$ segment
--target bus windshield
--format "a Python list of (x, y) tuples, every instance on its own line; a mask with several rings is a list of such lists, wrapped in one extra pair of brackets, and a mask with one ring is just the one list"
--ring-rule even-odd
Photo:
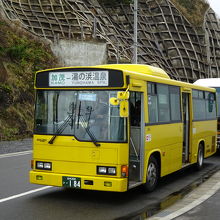
[(217, 116), (220, 117), (220, 88), (218, 87), (219, 88), (215, 87), (217, 95), (217, 103), (218, 109)]
[(93, 141), (93, 139), (98, 142), (123, 142), (127, 141), (127, 137), (126, 126), (127, 122), (125, 118), (120, 118), (119, 106), (114, 106), (109, 103), (109, 99), (112, 97), (117, 97), (117, 91), (76, 91), (46, 90), (37, 90), (36, 98), (35, 117), (35, 128), (34, 130), (35, 134), (52, 135), (58, 135), (75, 136), (76, 139), (80, 141)]

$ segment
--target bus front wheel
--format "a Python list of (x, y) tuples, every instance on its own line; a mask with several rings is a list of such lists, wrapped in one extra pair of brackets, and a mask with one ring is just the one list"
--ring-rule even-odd
[(144, 190), (145, 192), (149, 192), (153, 191), (156, 187), (158, 182), (159, 176), (159, 168), (158, 163), (154, 156), (151, 156), (148, 163), (147, 172), (147, 176), (146, 183), (144, 185)]
[(204, 149), (202, 144), (200, 143), (199, 145), (197, 157), (196, 169), (199, 170), (203, 167), (204, 155)]

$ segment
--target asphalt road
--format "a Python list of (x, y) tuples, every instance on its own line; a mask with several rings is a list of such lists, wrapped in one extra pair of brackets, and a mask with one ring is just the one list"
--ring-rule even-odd
[[(153, 192), (148, 194), (144, 194), (140, 187), (124, 193), (114, 193), (94, 191), (79, 191), (53, 187), (47, 188), (43, 186), (31, 185), (28, 180), (28, 172), (30, 168), (31, 153), (24, 155), (9, 155), (6, 157), (0, 156), (0, 220), (17, 219), (17, 220), (42, 219), (40, 220), (49, 219), (78, 219), (88, 219), (101, 220), (116, 219), (122, 217), (128, 219), (140, 213), (146, 212), (148, 216), (162, 208), (166, 208), (171, 202), (175, 202), (175, 199), (180, 198), (176, 195), (183, 193), (187, 186), (191, 184), (205, 179), (210, 172), (220, 165), (219, 155), (206, 160), (204, 169), (196, 173), (193, 168), (188, 168), (162, 179), (157, 189)], [(41, 191), (31, 191), (31, 190), (41, 189)]]

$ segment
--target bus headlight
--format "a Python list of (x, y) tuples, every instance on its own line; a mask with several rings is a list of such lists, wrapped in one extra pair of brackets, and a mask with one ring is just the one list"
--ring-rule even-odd
[(107, 174), (107, 168), (105, 167), (98, 166), (97, 169), (97, 174)]
[(108, 170), (108, 174), (111, 175), (116, 175), (116, 168), (114, 167), (109, 167)]
[(44, 166), (43, 162), (37, 161), (36, 164), (36, 168), (39, 169), (43, 169), (44, 167)]
[(97, 174), (104, 175), (116, 175), (116, 167), (112, 167), (102, 166), (97, 166)]
[(53, 163), (49, 162), (36, 161), (36, 169), (48, 170), (52, 170), (52, 164)]
[(44, 169), (51, 170), (51, 163), (49, 162), (45, 162), (44, 165)]

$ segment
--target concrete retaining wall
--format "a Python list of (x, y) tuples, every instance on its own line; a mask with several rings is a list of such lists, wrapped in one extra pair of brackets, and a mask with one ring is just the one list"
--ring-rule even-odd
[(102, 64), (106, 63), (107, 58), (106, 55), (107, 55), (106, 48), (106, 43), (92, 42), (79, 41), (69, 40), (59, 40), (58, 43), (55, 43), (51, 45), (52, 50), (56, 56), (60, 59), (64, 66), (86, 66)]

